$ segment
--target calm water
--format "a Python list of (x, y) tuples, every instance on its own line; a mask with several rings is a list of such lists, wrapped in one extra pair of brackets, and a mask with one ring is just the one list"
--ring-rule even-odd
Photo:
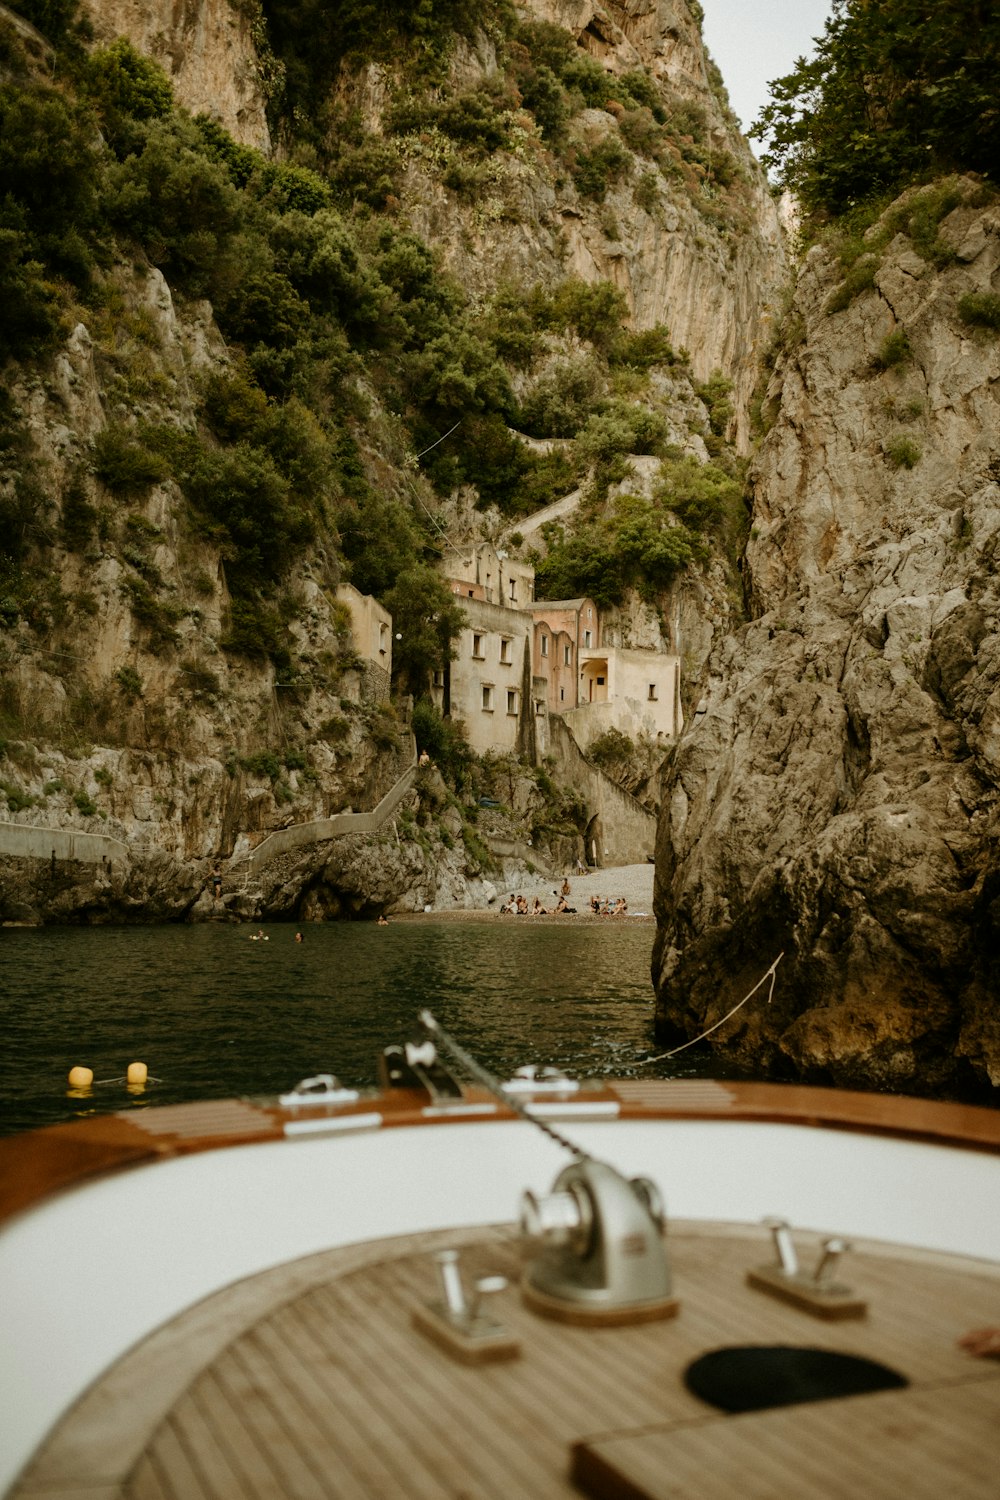
[[(376, 1056), (384, 1045), (405, 1039), (424, 1005), (487, 1066), (503, 1076), (524, 1063), (557, 1064), (576, 1076), (638, 1073), (640, 1059), (655, 1049), (652, 1031), (653, 996), (649, 973), (653, 925), (525, 925), (425, 920), (392, 924), (347, 923), (309, 926), (299, 946), (289, 925), (266, 926), (269, 943), (250, 942), (247, 926), (0, 929), (0, 1134), (86, 1114), (197, 1098), (279, 1093), (312, 1073), (334, 1071), (347, 1085), (374, 1085)], [(131, 1060), (141, 1060), (159, 1081), (142, 1096), (131, 1096), (118, 1080)], [(643, 1070), (651, 1076), (679, 1076), (707, 1069), (707, 1055), (692, 1049), (674, 1062)], [(77, 1063), (92, 1067), (97, 1084), (90, 1099), (67, 1097), (66, 1074)]]

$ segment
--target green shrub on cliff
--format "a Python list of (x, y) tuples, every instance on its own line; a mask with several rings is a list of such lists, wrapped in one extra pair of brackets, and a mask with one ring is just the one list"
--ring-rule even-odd
[(908, 470), (914, 468), (922, 456), (922, 451), (918, 443), (909, 436), (903, 435), (888, 441), (885, 446), (885, 455), (892, 468), (897, 469), (904, 468)]
[(546, 528), (547, 555), (535, 560), (537, 598), (591, 597), (601, 607), (621, 604), (628, 588), (635, 588), (647, 599), (670, 584), (680, 570), (704, 554), (704, 549), (685, 525), (676, 522), (669, 510), (658, 502), (631, 495), (620, 496), (608, 512), (595, 517), (579, 519), (566, 530), (555, 524)]
[(81, 93), (93, 104), (105, 139), (120, 158), (141, 146), (141, 133), (137, 128), (142, 122), (169, 117), (173, 107), (173, 89), (163, 69), (150, 59), (137, 52), (125, 38), (119, 38), (107, 48), (96, 51), (87, 60), (81, 72)]
[(113, 494), (126, 498), (133, 498), (143, 494), (154, 484), (166, 478), (172, 470), (170, 464), (163, 454), (150, 446), (146, 435), (141, 428), (131, 429), (112, 422), (101, 430), (94, 440), (92, 447), (91, 470)]
[(981, 292), (964, 294), (958, 301), (958, 314), (963, 323), (975, 327), (992, 330), (1000, 330), (1000, 296), (993, 293)]
[(101, 159), (88, 109), (54, 88), (8, 82), (0, 86), (0, 306), (0, 353), (31, 358), (48, 351), (60, 329), (60, 280), (85, 290), (102, 251), (99, 246)]
[(873, 357), (872, 364), (874, 369), (882, 371), (899, 367), (910, 362), (914, 355), (905, 329), (895, 329), (884, 338), (877, 354)]

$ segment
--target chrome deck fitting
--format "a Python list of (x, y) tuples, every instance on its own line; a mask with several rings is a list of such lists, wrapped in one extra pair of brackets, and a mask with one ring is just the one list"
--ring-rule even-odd
[(445, 1248), (435, 1254), (440, 1296), (428, 1303), (416, 1305), (412, 1310), (412, 1324), (448, 1353), (463, 1362), (473, 1364), (516, 1358), (521, 1352), (520, 1342), (501, 1325), (483, 1311), (484, 1300), (506, 1290), (508, 1283), (504, 1276), (484, 1276), (475, 1281), (471, 1300), (466, 1294), (459, 1262), (459, 1251)]
[(746, 1274), (747, 1285), (784, 1300), (818, 1317), (830, 1320), (865, 1316), (868, 1302), (834, 1278), (841, 1258), (851, 1247), (847, 1241), (834, 1237), (823, 1240), (820, 1258), (812, 1274), (801, 1270), (788, 1222), (778, 1218), (767, 1218), (762, 1222), (771, 1232), (777, 1263), (749, 1270)]

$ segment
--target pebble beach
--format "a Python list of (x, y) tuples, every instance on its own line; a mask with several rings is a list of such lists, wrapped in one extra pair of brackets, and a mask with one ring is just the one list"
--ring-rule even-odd
[[(390, 920), (417, 920), (426, 914), (436, 918), (479, 920), (492, 917), (505, 922), (546, 921), (566, 922), (578, 921), (653, 922), (654, 864), (648, 861), (644, 863), (590, 870), (586, 875), (568, 874), (571, 889), (567, 904), (576, 908), (575, 914), (553, 912), (565, 874), (545, 877), (539, 874), (527, 878), (518, 885), (500, 887), (495, 901), (489, 907), (473, 908), (434, 907), (429, 913), (401, 914)], [(513, 890), (514, 895), (523, 894), (531, 907), (536, 896), (549, 910), (549, 915), (536, 917), (501, 914), (500, 909)], [(596, 894), (603, 903), (623, 897), (627, 904), (627, 914), (615, 917), (598, 916), (590, 910), (590, 901)]]

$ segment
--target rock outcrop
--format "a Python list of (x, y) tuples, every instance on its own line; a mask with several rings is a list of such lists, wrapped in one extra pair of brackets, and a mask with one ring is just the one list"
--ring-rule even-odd
[(625, 212), (621, 243), (611, 244), (588, 233), (585, 224), (571, 218), (564, 223), (571, 255), (581, 274), (606, 276), (627, 291), (638, 327), (665, 321), (676, 344), (690, 349), (695, 373), (700, 379), (719, 369), (734, 383), (737, 441), (747, 444), (746, 414), (761, 352), (770, 336), (772, 304), (786, 273), (785, 245), (776, 204), (729, 108), (720, 76), (705, 51), (699, 23), (686, 0), (534, 0), (531, 10), (572, 30), (591, 54), (613, 73), (642, 68), (674, 95), (704, 111), (710, 153), (731, 154), (746, 185), (746, 203), (740, 224), (705, 223), (703, 216), (691, 215), (677, 199), (659, 216)]
[(258, 7), (231, 4), (231, 0), (181, 0), (181, 4), (157, 0), (148, 5), (134, 0), (84, 0), (97, 42), (105, 44), (123, 35), (162, 66), (173, 84), (177, 101), (194, 114), (205, 114), (217, 121), (239, 142), (266, 151), (271, 147), (265, 109), (266, 99), (258, 44), (265, 35)]
[[(716, 370), (734, 383), (733, 439), (744, 450), (750, 445), (747, 412), (761, 352), (768, 342), (775, 302), (787, 275), (785, 240), (766, 179), (742, 136), (687, 0), (528, 0), (526, 15), (564, 27), (612, 75), (644, 70), (664, 91), (664, 98), (692, 106), (709, 160), (728, 165), (730, 186), (707, 198), (697, 188), (707, 169), (678, 155), (668, 171), (641, 156), (598, 204), (580, 197), (570, 178), (531, 143), (495, 161), (492, 179), (470, 216), (441, 185), (438, 141), (426, 148), (429, 164), (422, 163), (418, 143), (408, 143), (409, 165), (402, 202), (415, 229), (438, 248), (451, 272), (475, 293), (506, 280), (514, 285), (554, 282), (572, 274), (586, 281), (609, 280), (626, 295), (633, 326), (639, 329), (665, 324), (675, 347), (688, 349), (695, 377), (704, 381)], [(374, 64), (345, 90), (345, 97), (377, 131), (387, 102), (384, 68)], [(615, 132), (615, 118), (604, 110), (590, 108), (573, 120), (581, 145), (591, 149)], [(454, 72), (468, 87), (490, 76), (497, 59), (486, 45), (460, 53)], [(645, 177), (648, 195), (635, 194), (639, 179)]]
[[(753, 1068), (849, 1083), (917, 1089), (1000, 1083), (998, 796), (1000, 781), (1000, 594), (995, 570), (1000, 540), (1000, 340), (974, 309), (998, 305), (1000, 209), (972, 182), (908, 193), (868, 234), (867, 257), (849, 281), (832, 250), (814, 246), (805, 261), (764, 409), (773, 422), (752, 469), (753, 526), (744, 569), (753, 620), (715, 650), (710, 685), (665, 774), (658, 845), (656, 980), (659, 1025), (665, 1034), (696, 1034), (726, 1015), (783, 950), (774, 1000), (759, 993), (712, 1038), (727, 1054)], [(936, 205), (948, 209), (932, 245), (908, 231)]]

